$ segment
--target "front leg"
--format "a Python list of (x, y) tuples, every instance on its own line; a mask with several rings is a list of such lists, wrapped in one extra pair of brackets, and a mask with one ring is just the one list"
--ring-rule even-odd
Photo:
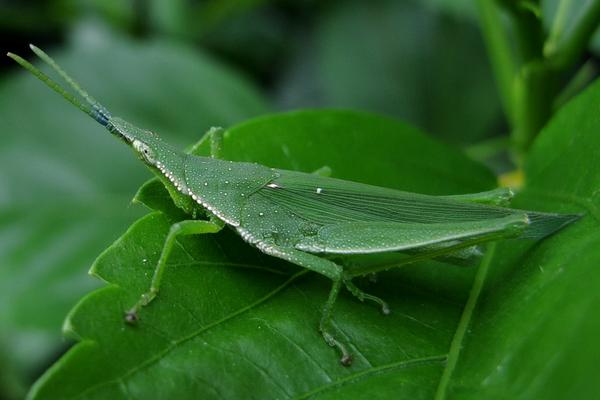
[(207, 133), (208, 136), (209, 134), (210, 144), (211, 158), (220, 159), (221, 157), (222, 149), (223, 137), (225, 130), (220, 127), (211, 127)]
[(163, 247), (159, 260), (155, 268), (150, 288), (146, 293), (142, 294), (137, 303), (129, 310), (125, 314), (125, 321), (130, 324), (134, 324), (139, 319), (138, 314), (140, 309), (148, 304), (155, 299), (159, 291), (161, 282), (168, 259), (176, 240), (178, 236), (197, 234), (215, 233), (221, 230), (223, 225), (208, 221), (196, 220), (185, 220), (172, 225), (165, 241)]

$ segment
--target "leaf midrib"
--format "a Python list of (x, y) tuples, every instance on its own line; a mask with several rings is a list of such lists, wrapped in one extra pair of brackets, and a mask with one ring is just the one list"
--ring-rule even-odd
[(438, 355), (399, 361), (383, 365), (362, 370), (358, 372), (344, 377), (338, 380), (316, 388), (299, 396), (294, 398), (294, 400), (301, 400), (306, 399), (316, 394), (333, 388), (338, 386), (342, 386), (344, 383), (355, 380), (362, 377), (367, 376), (391, 369), (402, 369), (437, 363), (442, 363), (447, 360), (447, 354)]

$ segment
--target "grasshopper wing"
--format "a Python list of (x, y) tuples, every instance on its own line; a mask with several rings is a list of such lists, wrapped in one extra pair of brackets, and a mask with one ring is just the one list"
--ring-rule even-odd
[(441, 197), (405, 192), (397, 190), (298, 172), (278, 170), (279, 176), (259, 190), (258, 194), (283, 207), (305, 220), (321, 226), (355, 223), (445, 224), (491, 221), (519, 215), (527, 215), (530, 223), (520, 236), (522, 238), (541, 238), (550, 234), (565, 225), (577, 219), (578, 215), (561, 214), (534, 212), (460, 201)]

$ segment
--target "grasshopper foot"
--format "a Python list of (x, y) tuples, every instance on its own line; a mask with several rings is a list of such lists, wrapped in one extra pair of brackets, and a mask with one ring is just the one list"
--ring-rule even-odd
[(125, 312), (124, 318), (126, 323), (130, 325), (135, 325), (139, 321), (139, 317), (138, 313), (141, 308), (147, 306), (156, 296), (158, 292), (155, 288), (151, 288), (149, 292), (142, 294), (140, 298), (136, 304), (129, 310)]
[(349, 366), (352, 364), (353, 358), (344, 345), (340, 342), (327, 330), (322, 323), (319, 329), (324, 339), (329, 346), (337, 348), (341, 354), (340, 363), (344, 366)]
[(353, 359), (353, 358), (351, 354), (347, 354), (349, 355), (345, 355), (340, 358), (340, 362), (342, 365), (347, 367), (352, 365)]
[(391, 312), (389, 305), (385, 301), (378, 297), (369, 294), (364, 292), (353, 284), (348, 278), (344, 282), (348, 290), (363, 303), (366, 300), (372, 301), (380, 305), (382, 313), (385, 315), (389, 315)]
[(138, 310), (132, 309), (126, 312), (125, 313), (124, 318), (125, 322), (129, 325), (136, 325), (139, 319), (139, 317), (137, 311)]

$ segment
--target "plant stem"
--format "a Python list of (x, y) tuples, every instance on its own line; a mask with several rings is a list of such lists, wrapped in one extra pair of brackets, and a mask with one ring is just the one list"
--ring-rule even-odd
[(553, 109), (554, 99), (557, 94), (557, 73), (542, 61), (532, 61), (521, 68), (515, 86), (515, 109), (514, 122), (512, 136), (512, 142), (518, 157), (523, 156), (530, 146), (533, 140), (551, 116)]
[[(512, 127), (512, 143), (519, 160), (527, 152), (535, 137), (552, 115), (555, 100), (560, 94), (559, 77), (575, 63), (585, 50), (590, 39), (600, 22), (600, 0), (591, 0), (574, 28), (565, 37), (567, 14), (574, 3), (570, 0), (561, 0), (548, 40), (544, 41), (544, 30), (537, 3), (533, 3), (525, 7), (509, 0), (478, 0), (482, 31), (485, 38), (504, 107), (505, 113)], [(509, 33), (502, 14), (503, 10), (509, 16), (516, 46), (511, 46)]]
[[(572, 0), (559, 0), (558, 8), (556, 12), (546, 45), (547, 46), (553, 43), (558, 43), (560, 39), (564, 32), (567, 14)], [(544, 51), (547, 52), (547, 47), (545, 47)]]
[(499, 7), (494, 1), (486, 0), (478, 0), (478, 5), (480, 16), (480, 25), (486, 42), (488, 47), (488, 51), (500, 94), (505, 114), (512, 123), (514, 110), (513, 87), (513, 83), (517, 68), (516, 64), (507, 33), (503, 27)]
[[(591, 37), (598, 27), (600, 20), (600, 0), (593, 0), (584, 12), (572, 31), (567, 37), (561, 38), (562, 34), (562, 27), (557, 27), (558, 32), (551, 35), (544, 47), (544, 54), (550, 64), (556, 69), (563, 70), (571, 66), (581, 55), (585, 50)], [(567, 12), (562, 10), (562, 14), (557, 15), (557, 18), (564, 18), (562, 15)]]
[(512, 97), (513, 101), (512, 120), (513, 130), (512, 141), (518, 157), (522, 156), (527, 150), (533, 139), (551, 115), (555, 88), (555, 74), (543, 61), (544, 33), (542, 23), (538, 16), (528, 8), (505, 5), (510, 16), (517, 41), (516, 48), (518, 56), (519, 67), (513, 76)]

